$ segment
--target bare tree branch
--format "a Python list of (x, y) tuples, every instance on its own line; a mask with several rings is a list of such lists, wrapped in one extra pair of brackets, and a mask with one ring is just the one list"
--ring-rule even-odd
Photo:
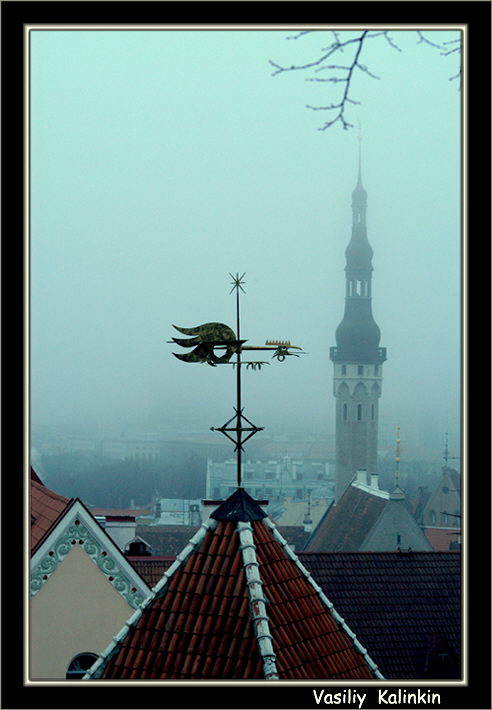
[[(328, 77), (307, 77), (306, 81), (330, 84), (334, 85), (345, 84), (339, 100), (322, 106), (305, 105), (312, 111), (331, 111), (335, 112), (332, 118), (317, 130), (323, 131), (339, 122), (345, 130), (354, 127), (348, 120), (346, 116), (347, 105), (357, 105), (361, 104), (350, 95), (355, 70), (358, 70), (371, 78), (379, 80), (381, 78), (370, 70), (366, 64), (361, 63), (360, 59), (362, 51), (368, 41), (382, 36), (395, 51), (402, 52), (388, 31), (372, 31), (364, 30), (356, 33), (332, 30), (331, 35), (333, 40), (328, 46), (321, 48), (321, 55), (313, 60), (303, 63), (284, 66), (272, 60), (268, 61), (274, 69), (272, 76), (287, 72), (311, 70), (315, 73), (328, 71), (332, 75)], [(418, 44), (426, 44), (440, 51), (442, 57), (461, 52), (461, 39), (451, 40), (439, 44), (430, 40), (422, 31), (417, 30)], [(351, 59), (345, 64), (326, 64), (327, 60), (336, 53), (343, 54), (351, 51)], [(296, 40), (320, 30), (304, 30), (286, 38)], [(461, 66), (458, 72), (449, 79), (461, 78)]]

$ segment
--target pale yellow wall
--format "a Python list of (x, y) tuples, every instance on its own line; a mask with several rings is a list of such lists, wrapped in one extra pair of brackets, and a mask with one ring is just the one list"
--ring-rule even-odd
[(30, 602), (30, 680), (65, 680), (67, 667), (74, 656), (83, 652), (101, 653), (134, 611), (115, 589), (81, 547), (76, 546), (69, 553), (56, 570)]

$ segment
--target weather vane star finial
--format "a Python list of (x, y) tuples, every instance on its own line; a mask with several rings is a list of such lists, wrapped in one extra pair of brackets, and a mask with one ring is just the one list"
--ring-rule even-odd
[(244, 277), (246, 272), (244, 272), (240, 277), (237, 272), (235, 278), (230, 272), (229, 274), (233, 280), (231, 283), (233, 284), (233, 288), (231, 289), (230, 293), (233, 293), (234, 290), (239, 291), (237, 290), (241, 289), (241, 291), (245, 292), (241, 285), (245, 283), (243, 280)]

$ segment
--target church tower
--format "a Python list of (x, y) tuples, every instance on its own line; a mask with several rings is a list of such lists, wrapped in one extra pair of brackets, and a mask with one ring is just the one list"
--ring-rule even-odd
[(378, 404), (382, 388), (382, 365), (386, 358), (386, 348), (379, 347), (380, 331), (372, 315), (371, 297), (372, 263), (373, 251), (367, 238), (366, 223), (367, 194), (362, 184), (361, 169), (361, 153), (359, 145), (359, 169), (357, 185), (352, 193), (352, 237), (345, 251), (346, 263), (346, 284), (344, 317), (335, 332), (336, 346), (330, 348), (330, 358), (334, 364), (334, 395), (336, 399), (336, 469), (335, 504), (356, 475), (357, 470), (365, 469), (369, 485), (371, 473), (376, 473), (377, 467)]

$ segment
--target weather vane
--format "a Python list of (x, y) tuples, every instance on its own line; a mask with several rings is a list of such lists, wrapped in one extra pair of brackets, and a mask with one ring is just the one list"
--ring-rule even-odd
[(211, 427), (211, 431), (220, 431), (234, 444), (237, 455), (237, 475), (238, 487), (242, 487), (241, 476), (241, 457), (244, 443), (265, 427), (258, 427), (245, 417), (241, 399), (241, 368), (244, 364), (247, 369), (260, 370), (262, 366), (270, 363), (263, 360), (242, 360), (241, 356), (244, 352), (259, 351), (273, 351), (272, 358), (282, 362), (288, 356), (299, 357), (299, 353), (291, 352), (292, 348), (303, 352), (299, 346), (292, 345), (289, 341), (275, 341), (269, 340), (262, 346), (244, 345), (248, 341), (241, 339), (240, 328), (240, 291), (245, 292), (243, 288), (245, 273), (240, 276), (230, 274), (232, 281), (232, 288), (229, 294), (236, 293), (236, 332), (224, 323), (210, 322), (191, 328), (173, 327), (181, 333), (191, 337), (187, 339), (173, 337), (171, 341), (185, 348), (194, 348), (191, 352), (183, 354), (172, 353), (179, 359), (185, 362), (195, 362), (206, 363), (214, 367), (218, 365), (231, 364), (236, 371), (236, 404), (233, 415), (222, 427)]

